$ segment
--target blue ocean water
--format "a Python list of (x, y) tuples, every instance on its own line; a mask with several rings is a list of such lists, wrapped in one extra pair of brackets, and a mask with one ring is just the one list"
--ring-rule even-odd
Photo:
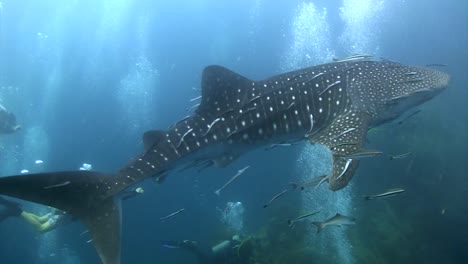
[[(222, 65), (250, 78), (257, 79), (359, 53), (364, 53), (408, 64), (423, 65), (435, 63), (448, 65), (440, 68), (452, 76), (451, 87), (433, 100), (419, 107), (422, 112), (401, 124), (387, 124), (369, 132), (368, 147), (396, 154), (411, 151), (414, 155), (409, 159), (393, 161), (383, 158), (364, 160), (349, 187), (336, 192), (329, 191), (325, 185), (314, 191), (290, 193), (263, 210), (262, 205), (292, 182), (304, 181), (327, 172), (330, 165), (326, 151), (318, 146), (300, 145), (268, 151), (261, 149), (245, 155), (225, 169), (190, 170), (173, 174), (161, 185), (149, 181), (142, 183), (146, 194), (123, 203), (122, 263), (197, 263), (193, 255), (186, 251), (161, 247), (161, 240), (196, 240), (200, 248), (208, 250), (215, 244), (235, 234), (254, 238), (255, 258), (242, 263), (465, 263), (468, 255), (465, 249), (468, 241), (467, 173), (468, 111), (466, 107), (468, 75), (468, 5), (465, 1), (381, 0), (288, 1), (246, 0), (237, 1), (193, 0), (160, 1), (100, 0), (0, 0), (0, 103), (15, 114), (23, 129), (16, 134), (0, 136), (0, 176), (14, 175), (25, 169), (36, 172), (78, 169), (84, 163), (92, 164), (97, 171), (115, 172), (143, 150), (141, 135), (149, 129), (165, 129), (190, 113), (185, 110), (197, 103), (190, 100), (200, 95), (201, 74), (204, 67), (214, 64)], [(41, 235), (18, 217), (0, 222), (0, 263), (100, 263), (89, 236), (78, 222), (65, 226)], [(313, 226), (303, 223), (292, 230), (286, 226), (286, 219), (314, 210), (320, 210), (314, 221), (327, 219), (338, 212), (357, 218), (355, 226), (327, 230), (317, 235)], [(242, 229), (233, 233), (220, 214), (229, 202), (242, 202)], [(403, 186), (407, 191), (402, 195), (384, 200), (365, 202), (361, 196), (389, 188)], [(238, 171), (248, 165), (249, 169), (218, 197), (213, 193)], [(25, 210), (45, 215), (49, 208), (22, 201)], [(185, 207), (184, 212), (169, 221), (161, 222), (159, 218)]]

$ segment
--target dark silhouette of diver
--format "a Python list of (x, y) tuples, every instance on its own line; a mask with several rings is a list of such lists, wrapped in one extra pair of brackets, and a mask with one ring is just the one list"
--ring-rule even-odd
[(7, 111), (7, 110), (4, 106), (0, 104), (0, 134), (9, 134), (13, 133), (17, 131), (22, 127), (16, 124), (16, 116), (12, 113)]
[(238, 236), (234, 236), (232, 240), (226, 240), (212, 247), (211, 251), (207, 251), (203, 250), (199, 247), (197, 242), (189, 240), (177, 241), (161, 241), (162, 246), (167, 248), (174, 249), (182, 249), (187, 251), (194, 255), (200, 264), (240, 264), (247, 263), (245, 256), (241, 258), (238, 253), (238, 248), (241, 244), (241, 242), (238, 238)]
[[(39, 216), (33, 213), (24, 211), (23, 212), (21, 204), (5, 199), (0, 196), (0, 203), (4, 208), (2, 211), (0, 208), (0, 222), (10, 217), (21, 217), (27, 221), (30, 224), (36, 228), (40, 232), (45, 233), (50, 231), (58, 227), (72, 222), (78, 219), (65, 212), (54, 208), (53, 207), (51, 212), (43, 216)], [(144, 192), (143, 188), (139, 187), (124, 192), (122, 198), (124, 200), (143, 194)]]

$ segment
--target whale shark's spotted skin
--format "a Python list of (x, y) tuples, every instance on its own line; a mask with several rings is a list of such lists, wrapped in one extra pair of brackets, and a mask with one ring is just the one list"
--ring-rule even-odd
[[(305, 139), (332, 147), (344, 142), (355, 142), (336, 148), (332, 151), (343, 156), (357, 151), (362, 147), (368, 126), (373, 126), (395, 118), (410, 107), (426, 101), (448, 84), (448, 78), (446, 74), (429, 69), (402, 65), (397, 63), (382, 61), (358, 61), (356, 62), (339, 62), (316, 66), (276, 76), (260, 81), (253, 81), (239, 75), (219, 66), (210, 66), (205, 69), (202, 82), (202, 100), (194, 115), (179, 122), (171, 129), (165, 132), (151, 131), (145, 135), (146, 152), (140, 158), (121, 170), (121, 174), (127, 179), (121, 182), (116, 181), (117, 185), (127, 185), (146, 177), (159, 174), (186, 160), (209, 160), (219, 167), (227, 165), (244, 152), (261, 145)], [(331, 190), (342, 189), (349, 182), (358, 164), (358, 160), (334, 159), (332, 174), (327, 179)]]
[(368, 127), (378, 125), (396, 118), (405, 111), (430, 99), (448, 86), (449, 78), (447, 74), (427, 68), (408, 66), (386, 61), (351, 61), (347, 60), (312, 67), (279, 75), (260, 81), (250, 80), (220, 66), (208, 66), (203, 73), (201, 103), (193, 115), (182, 120), (166, 131), (147, 131), (143, 137), (146, 151), (114, 175), (88, 171), (44, 173), (0, 178), (0, 194), (7, 195), (52, 206), (70, 213), (79, 218), (90, 231), (97, 251), (104, 264), (120, 264), (120, 214), (119, 199), (114, 199), (122, 190), (148, 177), (155, 176), (161, 181), (173, 168), (187, 163), (191, 166), (206, 163), (222, 167), (227, 165), (245, 152), (266, 144), (284, 143), (306, 140), (327, 146), (333, 154), (333, 166), (330, 175), (326, 179), (331, 190), (339, 190), (347, 185), (358, 166), (359, 160), (347, 158), (361, 151)]

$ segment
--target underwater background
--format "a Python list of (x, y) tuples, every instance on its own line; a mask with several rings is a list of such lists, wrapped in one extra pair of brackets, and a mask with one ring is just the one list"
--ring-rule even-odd
[[(350, 184), (343, 190), (331, 192), (325, 184), (316, 190), (291, 192), (264, 209), (263, 205), (292, 182), (302, 182), (325, 173), (330, 169), (329, 158), (323, 147), (304, 144), (267, 151), (260, 149), (245, 155), (225, 169), (188, 170), (171, 175), (160, 185), (149, 180), (139, 185), (145, 188), (145, 195), (123, 202), (122, 263), (197, 263), (193, 255), (182, 250), (161, 247), (161, 240), (196, 240), (206, 250), (235, 234), (254, 238), (251, 249), (255, 258), (246, 263), (466, 263), (468, 258), (468, 106), (468, 2), (455, 0), (324, 0), (320, 1), (276, 0), (132, 0), (0, 0), (0, 103), (15, 114), (22, 130), (16, 134), (0, 136), (0, 176), (14, 175), (25, 169), (31, 172), (76, 170), (84, 163), (90, 163), (96, 171), (116, 171), (143, 150), (141, 136), (146, 130), (166, 128), (190, 113), (187, 109), (196, 104), (191, 99), (200, 96), (201, 71), (208, 65), (219, 64), (254, 80), (360, 53), (413, 65), (448, 64), (440, 69), (452, 75), (451, 86), (439, 96), (418, 108), (421, 112), (400, 124), (394, 122), (369, 130), (367, 147), (392, 154), (413, 152), (410, 158), (390, 161), (386, 156), (364, 160)], [(11, 218), (0, 223), (0, 263), (100, 263), (89, 237), (78, 222), (41, 235), (20, 218)], [(319, 234), (310, 222), (326, 220), (337, 213), (357, 218), (355, 225), (341, 228), (329, 227)], [(407, 192), (388, 199), (365, 201), (362, 196), (401, 186)], [(232, 222), (224, 220), (222, 212), (228, 202), (241, 202), (244, 210)], [(251, 167), (218, 197), (213, 192), (244, 166)], [(320, 213), (290, 229), (285, 220), (317, 209)], [(23, 209), (40, 214), (48, 213), (47, 207), (22, 201)], [(160, 218), (184, 207), (184, 212), (168, 221), (161, 222)]]

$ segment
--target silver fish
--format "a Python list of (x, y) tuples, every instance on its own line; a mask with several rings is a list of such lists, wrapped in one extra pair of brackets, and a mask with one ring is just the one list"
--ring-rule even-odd
[(343, 143), (339, 143), (330, 147), (331, 150), (333, 150), (339, 147), (344, 146), (349, 146), (358, 145), (358, 143), (352, 142), (341, 142)]
[(421, 110), (416, 110), (405, 117), (398, 122), (398, 125), (400, 125), (410, 118), (421, 112)]
[(335, 154), (333, 155), (338, 158), (351, 159), (360, 159), (364, 158), (375, 157), (382, 154), (383, 152), (375, 150), (369, 150), (363, 149), (354, 153), (349, 154), (345, 155)]
[(199, 103), (197, 104), (196, 104), (188, 108), (186, 108), (187, 113), (189, 111), (195, 110), (194, 109), (198, 107), (199, 107), (200, 103)]
[(372, 195), (368, 195), (363, 198), (366, 200), (371, 200), (384, 197), (393, 196), (404, 192), (405, 190), (401, 188), (392, 188), (394, 189), (389, 189), (384, 192), (377, 194)]
[(202, 98), (202, 96), (200, 96), (190, 99), (191, 102), (198, 100)]
[(434, 64), (428, 64), (424, 66), (426, 67), (445, 67), (449, 65), (445, 64), (436, 63)]
[(70, 181), (65, 181), (65, 182), (49, 186), (43, 187), (44, 189), (48, 189), (53, 188), (62, 187), (67, 185), (71, 183)]
[(276, 144), (272, 144), (264, 149), (266, 150), (270, 150), (276, 147), (287, 147), (292, 146), (297, 144), (291, 143), (278, 143)]
[(303, 183), (290, 183), (291, 188), (294, 190), (299, 188), (302, 190), (303, 190), (307, 187), (311, 185), (314, 185), (319, 182), (323, 182), (323, 178), (324, 179), (328, 176), (326, 175), (321, 175), (323, 176), (318, 176), (311, 179)]
[(246, 166), (246, 167), (238, 171), (239, 172), (235, 175), (225, 184), (219, 189), (215, 191), (215, 194), (219, 196), (221, 191), (229, 185), (235, 180), (249, 168), (251, 166)]
[(288, 226), (290, 227), (294, 226), (295, 223), (299, 221), (301, 221), (309, 217), (319, 213), (319, 211), (315, 211), (317, 212), (308, 213), (297, 217), (293, 219), (290, 219), (286, 222), (288, 222)]
[(184, 208), (183, 208), (179, 210), (164, 217), (160, 218), (161, 221), (164, 221), (173, 217), (174, 217), (174, 216), (179, 214), (185, 210)]
[(326, 226), (335, 226), (354, 225), (355, 223), (355, 218), (353, 218), (341, 215), (342, 214), (337, 213), (336, 215), (327, 220), (323, 222), (313, 222), (311, 223), (317, 226), (317, 234), (321, 232)]
[(282, 196), (289, 190), (286, 189), (284, 190), (273, 197), (268, 203), (263, 206), (263, 208), (265, 208), (269, 206), (273, 201)]
[(410, 152), (405, 153), (396, 155), (390, 155), (389, 158), (391, 160), (399, 159), (403, 159), (408, 157), (412, 155), (414, 153)]
[(370, 59), (374, 56), (366, 54), (365, 54), (354, 54), (354, 55), (347, 57), (343, 59), (338, 59), (334, 58), (333, 61), (338, 62), (345, 62), (349, 61), (360, 60)]

